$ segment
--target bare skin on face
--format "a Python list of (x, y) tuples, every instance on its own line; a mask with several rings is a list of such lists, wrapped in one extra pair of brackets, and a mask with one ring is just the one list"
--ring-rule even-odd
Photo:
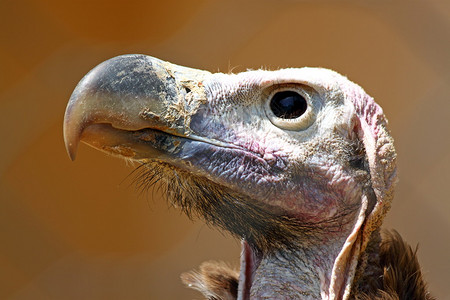
[[(184, 281), (213, 299), (347, 299), (355, 294), (355, 282), (364, 277), (367, 259), (377, 247), (368, 246), (373, 241), (379, 241), (379, 227), (390, 203), (396, 178), (395, 152), (382, 110), (360, 87), (333, 71), (315, 68), (287, 69), (275, 71), (251, 71), (238, 74), (216, 74), (178, 66), (144, 55), (126, 55), (109, 60), (95, 68), (79, 83), (67, 107), (64, 126), (65, 141), (70, 157), (74, 158), (79, 140), (102, 151), (141, 162), (146, 182), (158, 182), (166, 189), (169, 200), (179, 205), (185, 213), (201, 217), (208, 223), (228, 231), (244, 241), (240, 272), (225, 271), (221, 282), (215, 269), (206, 264), (199, 272), (184, 276)], [(211, 282), (224, 287), (221, 292)]]

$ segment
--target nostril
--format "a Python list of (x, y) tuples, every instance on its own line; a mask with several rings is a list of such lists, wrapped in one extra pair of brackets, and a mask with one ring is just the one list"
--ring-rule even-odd
[(190, 93), (191, 91), (192, 90), (187, 87), (184, 87), (186, 92), (186, 93)]

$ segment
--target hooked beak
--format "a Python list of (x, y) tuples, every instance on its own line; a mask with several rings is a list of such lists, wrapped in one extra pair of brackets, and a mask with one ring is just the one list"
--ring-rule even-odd
[(80, 140), (89, 145), (105, 152), (137, 160), (152, 157), (157, 158), (169, 151), (173, 151), (190, 133), (190, 118), (207, 99), (201, 82), (211, 73), (205, 71), (197, 70), (175, 65), (146, 55), (124, 55), (113, 58), (102, 63), (89, 72), (79, 83), (72, 94), (65, 112), (64, 123), (64, 140), (69, 157), (74, 161)]

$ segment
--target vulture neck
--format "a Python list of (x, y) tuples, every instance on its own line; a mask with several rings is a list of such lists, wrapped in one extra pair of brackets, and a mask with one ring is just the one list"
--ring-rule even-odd
[(238, 300), (257, 299), (343, 299), (345, 290), (353, 281), (355, 274), (356, 263), (360, 254), (358, 246), (349, 245), (349, 237), (355, 230), (355, 223), (344, 225), (336, 231), (324, 234), (319, 238), (306, 237), (295, 249), (278, 250), (268, 255), (263, 255), (259, 257), (251, 249), (245, 241), (243, 245), (243, 252), (241, 258), (241, 270), (239, 286)]

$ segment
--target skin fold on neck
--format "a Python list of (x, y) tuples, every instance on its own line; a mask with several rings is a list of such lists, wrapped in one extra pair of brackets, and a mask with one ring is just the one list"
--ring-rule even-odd
[[(298, 246), (290, 250), (278, 250), (268, 255), (263, 255), (252, 275), (252, 282), (249, 295), (251, 299), (331, 299), (328, 291), (333, 280), (332, 276), (336, 261), (355, 226), (355, 222), (350, 222), (341, 226), (340, 230), (335, 232), (323, 232), (318, 235), (312, 235), (299, 243)], [(358, 212), (356, 210), (346, 217), (355, 220), (357, 219)], [(355, 275), (346, 273), (344, 277), (338, 278), (345, 284), (348, 280), (347, 275), (351, 276)]]

